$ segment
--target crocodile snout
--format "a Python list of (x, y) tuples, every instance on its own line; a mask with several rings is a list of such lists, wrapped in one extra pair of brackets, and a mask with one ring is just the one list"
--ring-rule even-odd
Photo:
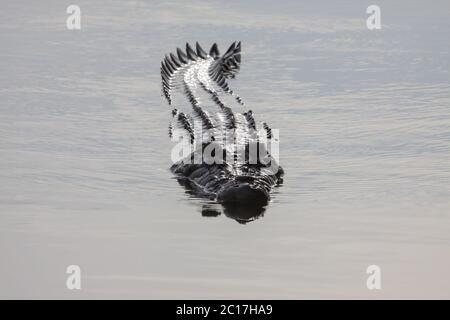
[(265, 190), (259, 187), (256, 187), (248, 183), (237, 183), (237, 184), (223, 188), (218, 194), (217, 198), (220, 203), (229, 203), (249, 205), (257, 205), (262, 206), (266, 205), (270, 199), (269, 193)]

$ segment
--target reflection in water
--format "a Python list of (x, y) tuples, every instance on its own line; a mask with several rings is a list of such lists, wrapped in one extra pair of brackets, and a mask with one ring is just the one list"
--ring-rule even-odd
[(213, 207), (207, 204), (206, 204), (202, 206), (202, 212), (201, 210), (202, 216), (207, 217), (217, 217), (221, 214), (221, 210)]
[(231, 205), (224, 205), (224, 212), (227, 217), (234, 219), (240, 223), (244, 224), (248, 222), (253, 221), (263, 216), (264, 210), (265, 212), (265, 207), (257, 205), (254, 206), (250, 204), (246, 205), (235, 205), (229, 204)]
[[(247, 223), (255, 220), (263, 216), (266, 209), (265, 206), (251, 204), (251, 203), (243, 205), (241, 204), (220, 204), (210, 201), (212, 202), (207, 202), (201, 203), (201, 213), (203, 217), (219, 217), (222, 213), (229, 218), (233, 219), (242, 224), (246, 224)], [(190, 184), (188, 179), (177, 178), (177, 182), (185, 188), (185, 192), (188, 194), (191, 199), (202, 199), (215, 200), (209, 196), (211, 195), (206, 194), (199, 196), (197, 189)], [(281, 186), (280, 183), (277, 187)]]
[(229, 218), (233, 219), (242, 224), (246, 224), (247, 223), (255, 220), (263, 216), (263, 214), (265, 211), (265, 207), (257, 205), (236, 205), (224, 204), (222, 205), (214, 203), (207, 203), (202, 205), (202, 216), (207, 217), (217, 217), (223, 213)]
[[(282, 2), (254, 0), (203, 1), (159, 0), (128, 1), (112, 0), (74, 1), (84, 11), (79, 32), (65, 29), (65, 1), (46, 0), (40, 1), (2, 1), (0, 13), (0, 254), (0, 299), (267, 299), (339, 299), (450, 298), (450, 52), (448, 42), (450, 26), (450, 1), (372, 1), (382, 5), (382, 30), (367, 30), (364, 1), (336, 1), (287, 0)], [(238, 90), (259, 119), (280, 130), (280, 161), (287, 173), (285, 183), (264, 213), (264, 217), (244, 225), (229, 219), (222, 205), (202, 206), (210, 200), (189, 198), (168, 169), (173, 146), (166, 137), (169, 109), (160, 95), (160, 66), (162, 55), (185, 40), (227, 44), (236, 39), (243, 40), (243, 70), (231, 88)], [(82, 281), (83, 290), (66, 290), (64, 270), (68, 264), (78, 264), (89, 278)], [(382, 266), (382, 290), (366, 290), (366, 266), (373, 264)], [(180, 107), (192, 108), (184, 101)]]

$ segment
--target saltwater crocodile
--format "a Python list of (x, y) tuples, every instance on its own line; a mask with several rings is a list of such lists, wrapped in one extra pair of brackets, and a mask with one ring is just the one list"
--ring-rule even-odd
[[(214, 43), (207, 54), (197, 42), (194, 50), (187, 42), (185, 52), (178, 47), (175, 53), (167, 54), (161, 64), (162, 91), (170, 106), (177, 107), (172, 110), (173, 120), (169, 127), (169, 134), (172, 139), (183, 137), (188, 149), (184, 156), (174, 160), (171, 170), (176, 176), (179, 182), (191, 193), (197, 196), (213, 199), (229, 208), (263, 207), (269, 202), (271, 189), (282, 182), (283, 170), (278, 164), (273, 154), (269, 152), (278, 141), (269, 126), (264, 122), (260, 129), (254, 120), (252, 111), (233, 112), (231, 105), (243, 110), (244, 104), (241, 98), (230, 89), (226, 79), (234, 78), (240, 68), (241, 60), (241, 43), (234, 42), (223, 55), (220, 55), (218, 46)], [(192, 114), (182, 112), (183, 103), (192, 110)]]

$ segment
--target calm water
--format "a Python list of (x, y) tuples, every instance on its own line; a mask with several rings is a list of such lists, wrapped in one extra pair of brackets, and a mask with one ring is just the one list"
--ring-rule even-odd
[[(65, 26), (67, 2), (45, 0), (35, 4), (28, 1), (1, 1), (0, 21), (0, 298), (450, 298), (450, 49), (448, 38), (450, 23), (450, 4), (446, 1), (379, 1), (383, 29), (371, 32), (365, 26), (367, 2), (349, 1), (344, 4), (290, 1), (194, 1), (75, 1), (82, 9), (81, 31), (68, 31)], [(280, 161), (286, 172), (284, 185), (277, 190), (262, 217), (245, 225), (226, 216), (202, 217), (202, 201), (190, 198), (169, 173), (171, 144), (166, 132), (171, 112), (160, 93), (160, 58), (178, 46), (197, 41), (208, 47), (215, 41), (223, 51), (234, 39), (243, 41), (243, 60), (240, 74), (230, 85), (242, 96), (257, 118), (280, 130)], [(382, 268), (382, 291), (369, 291), (366, 287), (366, 267), (374, 263)], [(66, 290), (66, 266), (74, 264), (82, 268), (82, 290)]]

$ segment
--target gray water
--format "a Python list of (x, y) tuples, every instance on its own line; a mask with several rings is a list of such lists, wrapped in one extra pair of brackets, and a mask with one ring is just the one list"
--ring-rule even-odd
[[(450, 298), (450, 47), (449, 43), (450, 9), (449, 1), (376, 1), (381, 8), (382, 30), (366, 29), (366, 8), (373, 2), (359, 1), (217, 1), (73, 1), (81, 7), (81, 30), (66, 30), (68, 1), (1, 1), (0, 16), (0, 298)], [(198, 41), (206, 47), (217, 41), (222, 51), (237, 39), (243, 42), (243, 59), (240, 73), (230, 85), (254, 112), (256, 119), (280, 130), (280, 162), (286, 173), (283, 185), (276, 190), (262, 217), (243, 225), (223, 214), (213, 218), (201, 216), (203, 201), (190, 198), (169, 172), (172, 145), (166, 133), (171, 111), (161, 94), (159, 68), (163, 55), (186, 43)], [(67, 265), (79, 265), (82, 272), (82, 290), (66, 289)], [(366, 289), (366, 268), (373, 264), (381, 267), (381, 290)]]

